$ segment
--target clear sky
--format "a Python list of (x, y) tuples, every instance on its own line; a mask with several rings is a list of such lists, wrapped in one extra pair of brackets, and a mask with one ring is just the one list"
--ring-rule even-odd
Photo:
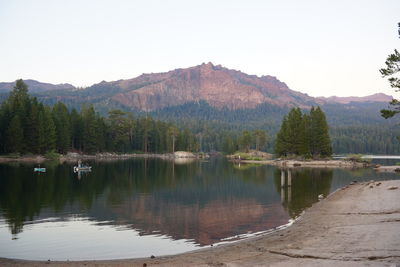
[(161, 72), (197, 65), (208, 61), (250, 74), (263, 75), (272, 75), (287, 83), (290, 88), (314, 96), (324, 96), (337, 95), (342, 96), (357, 95), (361, 96), (379, 92), (395, 95), (393, 90), (377, 71), (383, 66), (387, 55), (400, 46), (396, 25), (400, 20), (400, 0), (283, 0), (279, 1), (257, 0), (157, 0), (128, 1), (116, 0), (103, 1), (97, 0), (0, 0), (0, 81), (9, 82), (21, 78), (53, 83), (71, 83), (76, 86), (88, 86), (103, 80), (109, 81), (136, 77), (142, 73)]

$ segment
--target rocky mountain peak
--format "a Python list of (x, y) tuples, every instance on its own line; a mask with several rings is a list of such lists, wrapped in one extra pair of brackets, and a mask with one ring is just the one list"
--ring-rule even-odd
[(184, 69), (178, 69), (168, 72), (142, 75), (136, 78), (119, 82), (121, 88), (125, 88), (125, 91), (114, 96), (113, 100), (123, 105), (136, 109), (149, 111), (166, 107), (179, 105), (190, 102), (197, 102), (202, 100), (217, 108), (241, 109), (248, 108), (253, 108), (260, 104), (265, 103), (281, 106), (288, 105), (305, 107), (312, 103), (316, 103), (313, 98), (301, 93), (290, 90), (285, 83), (279, 81), (276, 77), (268, 76), (257, 77), (256, 75), (249, 75), (239, 71), (230, 69), (208, 62), (200, 65)]

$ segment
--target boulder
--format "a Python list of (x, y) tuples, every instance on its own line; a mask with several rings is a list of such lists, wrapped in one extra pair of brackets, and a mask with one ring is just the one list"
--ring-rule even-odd
[(174, 152), (174, 157), (177, 158), (196, 158), (196, 155), (190, 152), (182, 151), (178, 151)]

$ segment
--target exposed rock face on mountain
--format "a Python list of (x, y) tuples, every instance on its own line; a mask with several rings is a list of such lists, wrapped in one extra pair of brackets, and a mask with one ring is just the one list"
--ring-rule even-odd
[[(285, 83), (272, 76), (263, 76), (249, 75), (240, 71), (228, 69), (219, 65), (215, 66), (211, 63), (204, 64), (184, 69), (178, 69), (163, 73), (143, 74), (135, 78), (131, 79), (108, 82), (103, 81), (84, 89), (78, 89), (70, 84), (55, 84), (43, 83), (33, 80), (25, 80), (30, 92), (37, 95), (40, 100), (50, 104), (60, 101), (79, 106), (84, 103), (98, 104), (105, 108), (124, 107), (128, 109), (147, 111), (154, 111), (168, 107), (179, 106), (183, 104), (204, 101), (216, 109), (227, 108), (232, 110), (241, 109), (252, 109), (261, 104), (268, 104), (279, 107), (290, 107), (294, 106), (304, 108), (328, 103), (339, 104), (347, 104), (353, 102), (389, 102), (393, 97), (383, 94), (377, 94), (365, 97), (343, 97), (315, 98), (302, 93), (291, 90)], [(0, 93), (8, 92), (14, 87), (15, 81), (10, 83), (0, 83)]]
[(137, 109), (149, 111), (171, 106), (181, 105), (188, 102), (205, 101), (214, 107), (221, 108), (226, 107), (230, 109), (253, 108), (262, 103), (268, 103), (279, 106), (289, 105), (304, 107), (318, 103), (316, 99), (304, 94), (290, 90), (286, 84), (271, 76), (266, 76), (258, 77), (254, 75), (248, 75), (239, 71), (227, 69), (219, 65), (215, 66), (211, 63), (209, 63), (185, 69), (177, 69), (169, 72), (156, 74), (144, 74), (134, 79), (117, 81), (118, 86), (124, 90), (112, 97), (113, 100), (125, 106)]
[[(39, 82), (35, 80), (24, 80), (24, 81), (27, 85), (29, 89), (29, 92), (35, 93), (39, 93), (47, 91), (58, 90), (71, 89), (75, 89), (74, 85), (68, 84), (61, 84), (53, 85), (55, 84), (45, 83)], [(3, 93), (11, 91), (15, 85), (15, 81), (13, 82), (0, 82), (0, 93)]]
[(393, 97), (392, 96), (381, 93), (377, 93), (372, 95), (361, 97), (352, 96), (350, 97), (339, 97), (335, 96), (327, 97), (319, 97), (320, 100), (323, 100), (329, 103), (335, 103), (348, 104), (352, 102), (389, 102), (391, 101)]

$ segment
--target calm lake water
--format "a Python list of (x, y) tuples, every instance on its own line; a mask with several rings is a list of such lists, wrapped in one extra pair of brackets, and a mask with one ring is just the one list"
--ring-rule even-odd
[(73, 172), (73, 164), (44, 164), (48, 172), (41, 174), (33, 173), (33, 164), (0, 164), (0, 257), (42, 260), (112, 259), (157, 256), (184, 252), (217, 243), (235, 240), (286, 224), (318, 200), (319, 193), (326, 195), (354, 180), (360, 181), (394, 179), (400, 178), (396, 173), (378, 173), (368, 169), (355, 170), (329, 169), (296, 169), (291, 172), (293, 186), (281, 188), (281, 171), (273, 166), (235, 165), (223, 159), (182, 163), (152, 159), (133, 159), (124, 161), (102, 162), (88, 162), (94, 171), (79, 176)]

